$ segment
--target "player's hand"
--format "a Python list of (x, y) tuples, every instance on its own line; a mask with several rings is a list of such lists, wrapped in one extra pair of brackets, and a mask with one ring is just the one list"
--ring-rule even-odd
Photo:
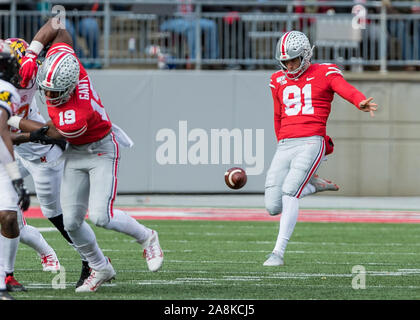
[(367, 99), (360, 102), (359, 106), (361, 111), (368, 112), (370, 112), (371, 117), (374, 117), (374, 111), (378, 110), (377, 109), (377, 104), (371, 102), (373, 99), (373, 97), (371, 97)]
[(57, 145), (64, 151), (66, 147), (66, 141), (63, 139), (57, 139), (47, 136), (47, 132), (49, 128), (48, 126), (43, 126), (43, 127), (37, 130), (30, 132), (29, 139), (30, 142), (39, 143), (45, 145), (51, 144), (55, 144)]
[(22, 79), (20, 84), (24, 89), (28, 85), (29, 81), (33, 78), (37, 71), (37, 67), (38, 67), (37, 61), (38, 55), (32, 51), (28, 50), (22, 58), (21, 66), (19, 71), (19, 75), (20, 75)]
[(22, 178), (19, 179), (13, 180), (12, 179), (12, 183), (18, 195), (18, 204), (20, 207), (22, 211), (26, 211), (29, 208), (30, 204), (30, 196), (25, 186)]

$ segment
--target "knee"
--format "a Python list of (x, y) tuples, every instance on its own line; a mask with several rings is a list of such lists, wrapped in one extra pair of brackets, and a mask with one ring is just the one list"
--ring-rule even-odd
[(282, 211), (282, 197), (283, 193), (282, 192), (281, 187), (276, 186), (272, 186), (268, 187), (266, 186), (264, 198), (265, 203), (265, 207), (269, 214), (273, 216), (276, 215), (280, 214)]
[(280, 214), (282, 211), (282, 202), (280, 201), (276, 201), (278, 202), (267, 202), (265, 203), (265, 207), (269, 214), (273, 216), (276, 215)]
[(82, 223), (84, 219), (76, 219), (70, 218), (65, 214), (63, 214), (63, 221), (64, 229), (68, 232), (70, 232), (76, 230), (80, 228)]
[(89, 215), (89, 220), (95, 225), (99, 227), (105, 227), (109, 224), (110, 220), (108, 216), (109, 215), (99, 214), (98, 214), (94, 212), (90, 212)]
[(0, 219), (1, 227), (3, 228), (10, 229), (15, 227), (18, 223), (17, 218), (17, 214), (16, 212), (8, 211), (1, 211), (0, 214)]

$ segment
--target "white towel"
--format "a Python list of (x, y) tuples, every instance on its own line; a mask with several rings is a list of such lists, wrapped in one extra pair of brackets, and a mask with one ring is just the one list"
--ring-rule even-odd
[(112, 129), (115, 134), (116, 139), (118, 143), (119, 144), (123, 147), (126, 147), (131, 148), (134, 144), (134, 143), (128, 135), (119, 127), (113, 123), (112, 125)]

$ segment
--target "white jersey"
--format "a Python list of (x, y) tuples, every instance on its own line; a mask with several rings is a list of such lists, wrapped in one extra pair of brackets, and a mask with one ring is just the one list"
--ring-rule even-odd
[[(40, 113), (37, 105), (35, 96), (36, 90), (37, 90), (35, 85), (30, 89), (22, 89), (18, 90), (20, 97), (20, 103), (16, 114), (22, 118), (31, 120), (43, 123), (46, 123), (45, 119)], [(28, 142), (15, 146), (15, 152), (19, 154), (23, 158), (30, 161), (39, 160), (45, 157), (45, 156), (53, 147), (53, 145), (44, 145), (37, 143)], [(60, 157), (62, 152), (59, 152), (58, 148), (54, 148), (54, 159), (48, 159), (52, 161)]]
[(17, 89), (11, 84), (10, 83), (0, 79), (0, 107), (1, 107), (6, 110), (9, 116), (10, 117), (17, 114), (17, 111), (19, 107), (21, 98), (19, 94)]

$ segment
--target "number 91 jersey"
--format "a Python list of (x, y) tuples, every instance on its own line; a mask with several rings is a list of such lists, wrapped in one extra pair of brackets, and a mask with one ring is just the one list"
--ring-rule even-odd
[[(76, 145), (91, 143), (102, 139), (110, 131), (112, 124), (103, 106), (99, 96), (94, 89), (90, 79), (85, 69), (79, 61), (80, 71), (79, 78), (79, 82), (70, 98), (66, 103), (56, 106), (52, 106), (47, 104), (48, 108), (48, 113), (53, 123), (60, 134), (70, 143)], [(47, 57), (58, 52), (64, 51), (76, 56), (72, 47), (64, 43), (58, 43), (51, 46), (47, 53)]]
[(274, 118), (275, 132), (278, 140), (282, 139), (314, 136), (316, 135), (326, 137), (326, 125), (331, 109), (331, 103), (334, 97), (335, 92), (359, 108), (359, 104), (362, 100), (366, 99), (364, 95), (346, 81), (344, 79), (341, 72), (335, 64), (313, 64), (297, 79), (291, 80), (286, 77), (282, 71), (278, 71), (271, 76), (270, 85), (274, 102)]

